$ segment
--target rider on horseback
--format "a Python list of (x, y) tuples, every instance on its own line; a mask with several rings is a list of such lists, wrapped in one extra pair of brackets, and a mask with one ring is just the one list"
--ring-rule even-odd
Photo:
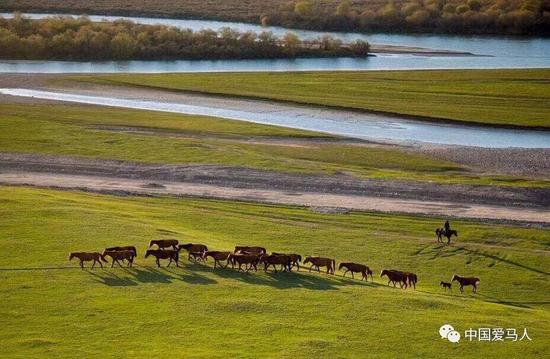
[(448, 233), (449, 232), (451, 228), (450, 229), (450, 224), (448, 220), (447, 219), (444, 225), (445, 234), (446, 233)]

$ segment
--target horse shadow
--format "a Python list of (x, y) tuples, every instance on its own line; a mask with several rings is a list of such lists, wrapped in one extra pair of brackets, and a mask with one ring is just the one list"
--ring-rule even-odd
[(178, 277), (182, 281), (191, 284), (208, 285), (217, 283), (217, 281), (213, 279), (203, 275), (199, 274), (192, 270), (182, 273), (180, 268), (173, 269), (175, 270), (165, 269), (169, 272), (173, 274)]
[(114, 287), (135, 286), (139, 284), (130, 278), (126, 277), (121, 277), (112, 272), (107, 270), (104, 270), (100, 272), (85, 271), (94, 277), (93, 280), (101, 284)]
[(338, 275), (330, 275), (323, 273), (312, 273), (301, 271), (284, 272), (278, 271), (277, 273), (270, 271), (264, 274), (263, 269), (258, 268), (258, 272), (249, 272), (239, 271), (229, 268), (215, 268), (204, 265), (198, 265), (192, 270), (211, 273), (222, 278), (234, 280), (254, 285), (265, 285), (280, 289), (285, 289), (302, 288), (312, 290), (337, 290), (343, 286), (355, 285), (364, 286), (377, 286), (371, 282), (367, 283), (349, 278), (344, 278)]
[(171, 275), (168, 271), (164, 270), (160, 270), (160, 268), (146, 267), (133, 267), (127, 271), (134, 277), (137, 282), (142, 283), (155, 283), (168, 284), (173, 282), (177, 278)]

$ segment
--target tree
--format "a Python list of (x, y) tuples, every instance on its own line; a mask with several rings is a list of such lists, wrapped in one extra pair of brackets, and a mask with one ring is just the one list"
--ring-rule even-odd
[(349, 0), (344, 0), (337, 6), (336, 11), (336, 15), (342, 16), (346, 16), (350, 13), (352, 9), (352, 5)]
[(368, 56), (370, 49), (370, 45), (368, 42), (361, 40), (356, 40), (350, 44), (350, 49), (353, 53), (356, 56), (363, 57)]
[(300, 40), (296, 34), (291, 32), (287, 32), (283, 37), (282, 41), (284, 46), (287, 51), (288, 55), (295, 56), (298, 49), (301, 44), (300, 45)]
[(294, 8), (294, 12), (303, 17), (304, 17), (310, 14), (312, 10), (312, 5), (310, 2), (306, 1), (301, 1), (297, 3), (296, 4)]
[(125, 32), (119, 32), (111, 41), (111, 48), (113, 56), (117, 59), (126, 60), (124, 59), (129, 59), (134, 56), (138, 49), (137, 42), (132, 36)]

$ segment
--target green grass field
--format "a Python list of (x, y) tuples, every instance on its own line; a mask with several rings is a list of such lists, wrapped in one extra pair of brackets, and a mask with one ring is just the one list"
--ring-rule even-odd
[(367, 110), (423, 117), (434, 120), (449, 120), (488, 125), (505, 125), (550, 128), (550, 94), (548, 87), (549, 69), (522, 70), (458, 70), (436, 71), (376, 71), (354, 72), (233, 73), (117, 75), (107, 75), (95, 77), (75, 77), (79, 80), (114, 84), (144, 86), (181, 91), (188, 91), (249, 97), (362, 110)]
[[(459, 241), (450, 246), (437, 244), (432, 231), (443, 219), (354, 212), (346, 215), (319, 214), (300, 208), (194, 199), (119, 197), (18, 187), (0, 187), (0, 240), (3, 250), (0, 259), (0, 305), (2, 356), (7, 358), (140, 357), (172, 358), (185, 357), (354, 357), (416, 357), (541, 358), (548, 354), (550, 329), (550, 258), (548, 254), (550, 231), (461, 221), (451, 223), (459, 230)], [(183, 268), (153, 268), (153, 260), (142, 258), (146, 245), (152, 238), (170, 238), (207, 244), (211, 249), (231, 249), (235, 244), (262, 245), (273, 251), (291, 251), (365, 263), (375, 270), (375, 283), (361, 281), (314, 273), (244, 274), (229, 270), (213, 270), (211, 265), (185, 263)], [(138, 246), (139, 258), (134, 269), (79, 270), (77, 262), (68, 263), (69, 251), (97, 251), (107, 246), (129, 244)], [(438, 329), (443, 323), (450, 323), (463, 335), (465, 329), (483, 327), (528, 328), (532, 342), (469, 342), (463, 338), (458, 345), (439, 338)], [(384, 266), (413, 271), (420, 275), (417, 291), (390, 288), (377, 276)], [(481, 280), (478, 295), (460, 294), (455, 286), (452, 294), (445, 294), (438, 286), (440, 280), (449, 280), (453, 273), (479, 276)]]
[[(0, 152), (12, 152), (80, 156), (93, 158), (167, 164), (219, 164), (291, 172), (330, 174), (345, 172), (360, 177), (430, 181), (442, 183), (454, 183), (541, 187), (550, 187), (550, 181), (481, 174), (461, 165), (387, 147), (358, 146), (333, 143), (311, 143), (297, 148), (283, 143), (268, 142), (273, 139), (297, 140), (302, 139), (326, 139), (332, 137), (324, 134), (208, 117), (188, 116), (167, 113), (88, 106), (2, 104), (0, 108)], [(151, 134), (109, 131), (105, 129), (125, 127), (143, 130), (152, 130)]]

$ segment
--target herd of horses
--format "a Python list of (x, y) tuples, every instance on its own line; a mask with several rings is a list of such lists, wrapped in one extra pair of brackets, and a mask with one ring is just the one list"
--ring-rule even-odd
[[(306, 256), (302, 263), (302, 256), (295, 253), (281, 253), (273, 252), (269, 255), (264, 247), (254, 246), (236, 246), (233, 252), (227, 251), (210, 251), (206, 245), (193, 243), (181, 244), (175, 239), (150, 240), (149, 246), (145, 253), (145, 258), (154, 257), (157, 267), (161, 266), (160, 260), (168, 260), (167, 268), (173, 263), (179, 268), (180, 253), (183, 249), (187, 254), (187, 260), (197, 262), (206, 262), (210, 257), (214, 262), (214, 268), (227, 268), (230, 264), (232, 269), (248, 272), (252, 270), (257, 271), (259, 266), (263, 265), (263, 269), (266, 273), (271, 268), (276, 274), (278, 265), (280, 271), (291, 272), (295, 267), (298, 272), (301, 266), (309, 265), (309, 272), (315, 269), (321, 273), (321, 267), (326, 269), (326, 274), (335, 274), (336, 262), (333, 258)], [(69, 261), (77, 257), (80, 261), (80, 267), (84, 270), (84, 262), (93, 261), (92, 268), (98, 263), (103, 269), (103, 263), (108, 263), (107, 258), (111, 258), (111, 269), (117, 263), (121, 268), (123, 263), (127, 262), (126, 266), (131, 267), (137, 255), (137, 249), (133, 246), (119, 246), (106, 248), (103, 253), (95, 252), (70, 252)], [(388, 277), (388, 285), (392, 284), (405, 289), (409, 287), (416, 289), (418, 278), (415, 273), (407, 272), (394, 269), (382, 269), (380, 277)], [(373, 282), (373, 272), (367, 265), (350, 262), (341, 262), (337, 269), (344, 270), (343, 277), (349, 272), (353, 279), (355, 273), (360, 274), (362, 280), (368, 281), (369, 274)], [(475, 294), (480, 280), (474, 277), (462, 277), (455, 274), (450, 282), (457, 281), (460, 286), (460, 291), (463, 292), (465, 286), (472, 286)], [(446, 289), (451, 287), (451, 283), (441, 282), (441, 286)]]

